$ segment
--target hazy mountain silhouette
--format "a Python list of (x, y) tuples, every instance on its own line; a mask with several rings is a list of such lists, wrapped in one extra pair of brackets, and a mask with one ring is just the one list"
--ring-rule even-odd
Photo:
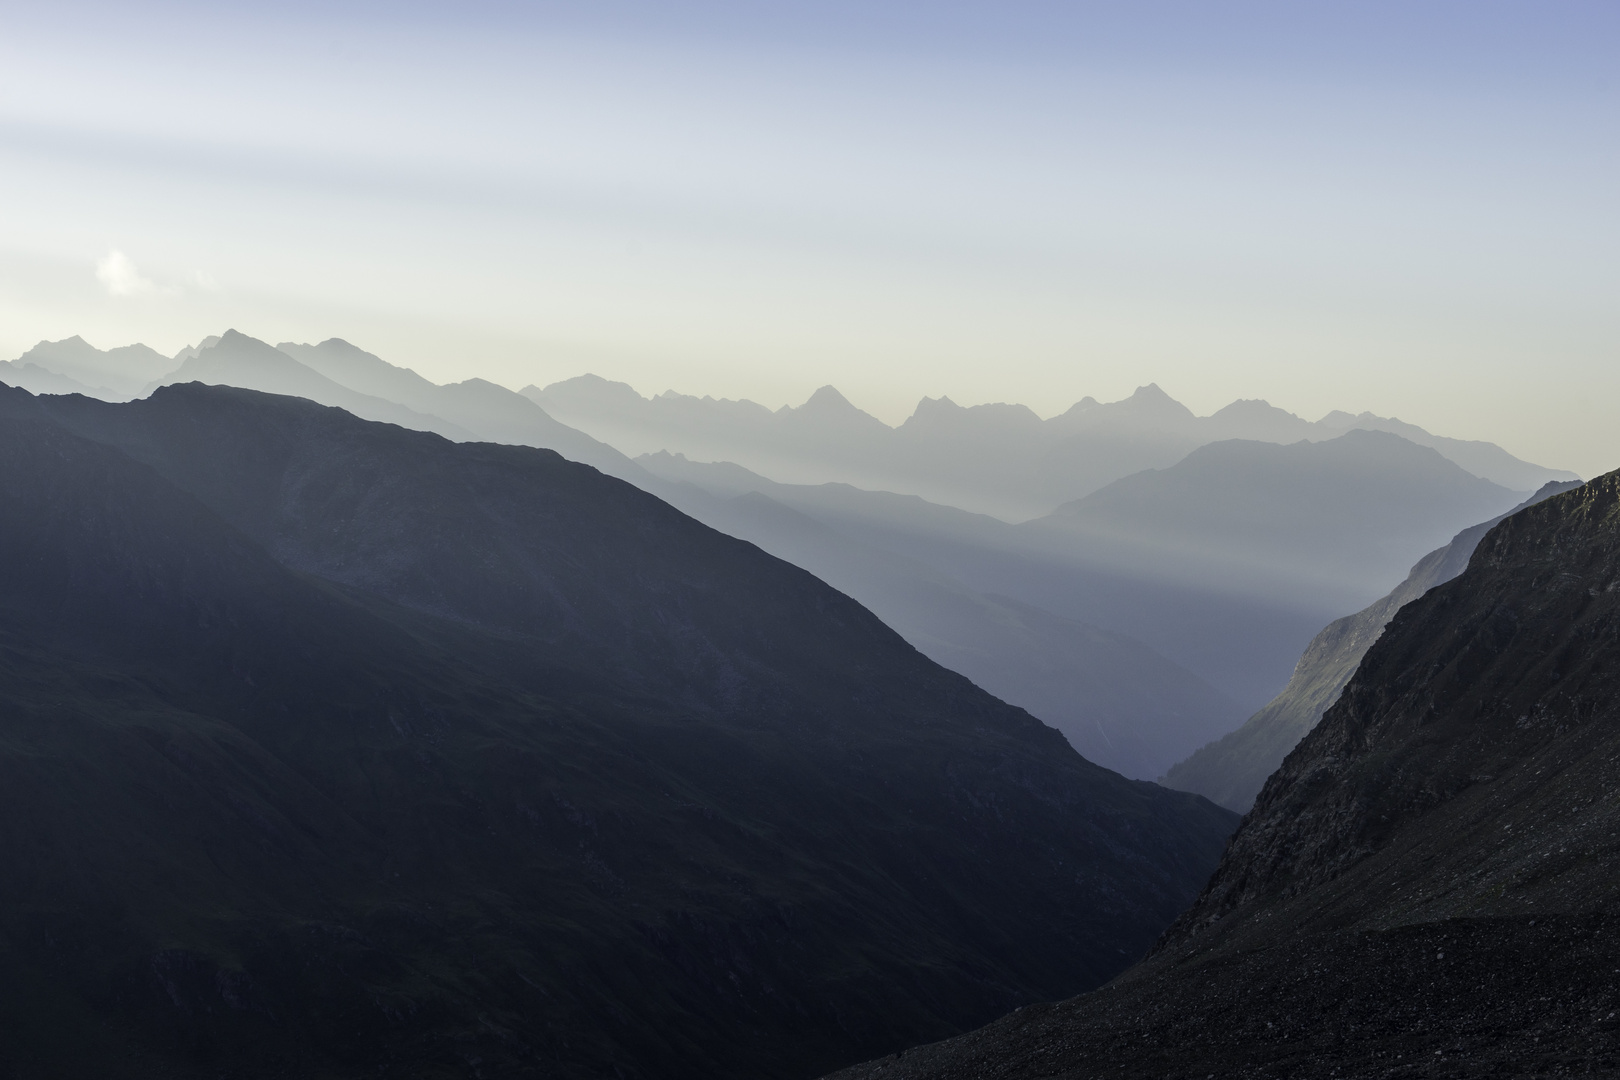
[(76, 336), (55, 342), (42, 341), (14, 361), (0, 364), (0, 380), (39, 393), (85, 393), (111, 400), (122, 400), (137, 396), (155, 379), (172, 368), (173, 362), (145, 345), (137, 344), (102, 351)]
[(410, 369), (393, 365), (341, 339), (332, 338), (317, 345), (281, 343), (277, 348), (348, 389), (401, 404), (417, 411), (446, 419), (478, 440), (542, 447), (555, 450), (568, 459), (589, 464), (611, 475), (635, 482), (644, 478), (625, 456), (599, 441), (554, 420), (530, 399), (486, 380), (476, 378), (446, 385), (434, 384)]
[[(1190, 751), (1235, 726), (1248, 711), (1142, 645), (1011, 600), (980, 595), (936, 570), (810, 525), (753, 514), (697, 497), (692, 489), (664, 484), (605, 445), (554, 421), (529, 399), (479, 379), (443, 387), (336, 338), (312, 346), (284, 342), (275, 348), (233, 332), (181, 351), (182, 367), (162, 382), (198, 377), (204, 381), (294, 394), (416, 429), (434, 430), (458, 440), (477, 439), (549, 447), (669, 499), (707, 523), (745, 538), (816, 573), (870, 607), (928, 655), (1059, 727), (1087, 757), (1136, 778), (1153, 779)], [(805, 423), (814, 426), (839, 415), (865, 417), (829, 388), (804, 408)]]
[(1041, 520), (1018, 526), (907, 496), (836, 485), (776, 485), (735, 465), (704, 465), (665, 455), (637, 459), (647, 471), (727, 496), (758, 490), (861, 544), (914, 559), (981, 595), (1007, 597), (1054, 615), (1134, 639), (1205, 681), (1252, 714), (1285, 686), (1302, 651), (1326, 623), (1383, 595), (1416, 559), (1465, 526), (1515, 505), (1519, 497), (1460, 470), (1436, 453), (1389, 434), (1359, 431), (1329, 442), (1280, 445), (1246, 442), (1212, 443), (1169, 469), (1137, 474)]
[(1620, 733), (1620, 472), (1514, 513), (1481, 539), (1464, 573), (1405, 605), (1370, 649), (1340, 698), (1268, 781), (1200, 899), (1169, 931), (1151, 958), (1103, 990), (1058, 1005), (1027, 1008), (973, 1034), (840, 1073), (843, 1078), (1016, 1080), (1056, 1076), (1474, 1076), (1612, 1072), (1620, 1053), (1620, 924), (1620, 806), (1614, 797)]
[[(1135, 778), (1154, 779), (1191, 746), (1230, 730), (1243, 716), (1242, 708), (1198, 678), (1136, 641), (1007, 598), (975, 592), (922, 561), (855, 538), (805, 512), (751, 488), (722, 494), (684, 482), (656, 488), (667, 500), (703, 522), (806, 569), (862, 603), (926, 655), (1057, 728), (1088, 759)], [(681, 473), (677, 462), (651, 461), (651, 472), (667, 476)], [(695, 469), (699, 476), (717, 467)]]
[(1529, 491), (1552, 479), (1574, 480), (1573, 474), (1525, 463), (1492, 444), (1435, 437), (1415, 426), (1365, 413), (1357, 417), (1337, 411), (1313, 423), (1259, 401), (1238, 401), (1209, 417), (1198, 417), (1152, 384), (1121, 401), (1104, 404), (1087, 397), (1060, 415), (1043, 421), (1025, 406), (1001, 404), (961, 407), (946, 398), (923, 399), (906, 422), (893, 429), (853, 406), (831, 387), (822, 387), (805, 405), (772, 411), (754, 403), (668, 393), (645, 399), (629, 386), (589, 375), (523, 391), (558, 419), (635, 456), (666, 450), (699, 461), (730, 461), (781, 482), (799, 484), (842, 482), (865, 488), (916, 494), (928, 500), (1014, 521), (1037, 517), (1121, 478), (1148, 469), (1169, 467), (1201, 445), (1234, 438), (1283, 443), (1332, 440), (1353, 429), (1387, 430), (1434, 449), (1472, 473), (1515, 490)]
[[(720, 528), (749, 529), (747, 514), (729, 523), (662, 483), (686, 480), (726, 497), (756, 490), (833, 528), (854, 549), (795, 544), (793, 557), (870, 604), (934, 658), (962, 666), (975, 680), (1060, 726), (1087, 752), (1136, 776), (1151, 777), (1232, 727), (1279, 692), (1305, 645), (1324, 623), (1379, 596), (1419, 554), (1466, 524), (1513, 502), (1452, 514), (1455, 491), (1407, 509), (1391, 475), (1333, 505), (1335, 485), (1367, 479), (1335, 474), (1332, 451), (1271, 449), (1279, 461), (1299, 460), (1288, 477), (1268, 478), (1266, 451), (1218, 462), (1204, 495), (1228, 491), (1239, 532), (1217, 543), (1210, 516), (1167, 487), (1134, 512), (1180, 520), (1146, 546), (1095, 535), (1096, 503), (1085, 503), (1083, 528), (1047, 528), (1074, 508), (1019, 531), (1000, 521), (915, 497), (836, 485), (777, 485), (743, 469), (728, 481), (722, 468), (663, 462), (650, 473), (612, 448), (552, 419), (531, 400), (479, 379), (442, 387), (342, 341), (272, 347), (234, 333), (182, 351), (182, 371), (170, 376), (297, 394), (377, 419), (457, 437), (546, 446), (668, 498)], [(948, 478), (947, 500), (981, 489), (1009, 490), (998, 470), (1104, 476), (1151, 461), (1166, 464), (1166, 476), (1137, 476), (1136, 492), (1171, 483), (1191, 468), (1176, 464), (1192, 442), (1241, 430), (1283, 440), (1320, 428), (1260, 402), (1239, 402), (1201, 419), (1151, 385), (1122, 402), (1104, 405), (1088, 400), (1044, 423), (1023, 406), (958, 407), (944, 399), (925, 400), (899, 432), (884, 426), (826, 386), (802, 406), (773, 413), (751, 403), (662, 395), (654, 408), (627, 386), (586, 378), (547, 389), (550, 395), (615, 398), (633, 422), (649, 422), (654, 443), (671, 430), (703, 431), (717, 450), (738, 438), (776, 447), (783, 467), (833, 451), (849, 473), (874, 462)], [(1108, 662), (1099, 633), (1132, 638), (1193, 677), (1156, 675), (1141, 664)], [(950, 583), (944, 590), (903, 571), (904, 588), (887, 586), (869, 558), (874, 550), (904, 557), (891, 570), (921, 562)], [(1346, 528), (1279, 533), (1323, 498)], [(1027, 649), (1039, 636), (1010, 603), (1046, 613), (1054, 645), (1040, 660)], [(781, 555), (789, 550), (779, 528), (749, 535)], [(1454, 472), (1422, 493), (1470, 480)], [(1190, 556), (1162, 542), (1171, 534), (1191, 546)], [(1376, 441), (1349, 455), (1376, 458)], [(950, 635), (933, 626), (950, 610)], [(997, 448), (1025, 447), (1010, 459)], [(1263, 551), (1258, 569), (1244, 560)], [(1433, 473), (1434, 459), (1413, 466)]]
[(1458, 524), (1502, 513), (1520, 500), (1511, 491), (1469, 474), (1434, 451), (1388, 433), (1356, 429), (1330, 441), (1285, 444), (1232, 440), (1202, 446), (1170, 468), (1134, 474), (1023, 527), (1036, 543), (1064, 550), (1081, 547), (1089, 557), (1135, 573), (1283, 599), (1297, 595), (1378, 595), (1423, 553), (1454, 534)]
[[(1198, 792), (1239, 813), (1247, 813), (1267, 778), (1338, 697), (1365, 654), (1402, 606), (1463, 572), (1479, 540), (1506, 515), (1502, 515), (1460, 532), (1451, 542), (1420, 559), (1403, 582), (1383, 598), (1363, 610), (1329, 624), (1307, 647), (1284, 691), (1237, 729), (1173, 766), (1159, 782), (1175, 789)], [(1580, 485), (1575, 482), (1550, 482), (1514, 511)]]
[(655, 497), (545, 450), (446, 439), (255, 391), (182, 383), (125, 405), (0, 391), (0, 718), (1, 833), (0, 1060), (20, 1075), (328, 1075), (797, 1076), (971, 1025), (1009, 1007), (1091, 986), (1130, 962), (1197, 891), (1236, 818), (1201, 798), (1122, 778), (1083, 760), (1053, 731), (926, 659), (858, 605), (801, 570), (695, 522)]
[(394, 401), (359, 392), (337, 383), (275, 347), (230, 329), (215, 342), (206, 345), (182, 361), (179, 367), (161, 377), (146, 388), (148, 392), (158, 386), (192, 382), (240, 387), (278, 395), (293, 396), (344, 409), (359, 417), (437, 433), (458, 441), (471, 440), (473, 434), (446, 419), (417, 411)]

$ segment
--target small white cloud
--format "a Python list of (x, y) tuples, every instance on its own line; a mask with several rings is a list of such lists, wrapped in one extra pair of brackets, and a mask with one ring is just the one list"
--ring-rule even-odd
[(131, 259), (121, 251), (112, 250), (96, 264), (96, 276), (106, 287), (111, 296), (173, 295), (179, 292), (178, 288), (160, 286), (151, 279), (141, 274)]

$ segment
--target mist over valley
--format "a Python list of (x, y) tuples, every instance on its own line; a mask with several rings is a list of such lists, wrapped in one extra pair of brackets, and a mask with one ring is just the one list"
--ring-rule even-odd
[(1459, 1080), (1620, 1075), (1620, 267), (1620, 8), (1605, 3), (1252, 5), (953, 0), (240, 4), (63, 0), (7, 7), (0, 34), (0, 1080)]

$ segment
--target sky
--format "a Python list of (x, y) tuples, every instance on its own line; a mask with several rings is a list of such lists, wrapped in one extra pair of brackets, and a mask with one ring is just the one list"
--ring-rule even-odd
[(1620, 465), (1620, 4), (1601, 2), (1132, 2), (703, 2), (47, 4), (0, 3), (0, 358), (75, 333), (104, 348), (140, 340), (167, 353), (230, 327), (270, 341), (344, 338), (442, 382), (480, 375), (516, 388), (592, 372), (638, 387), (791, 404), (826, 383), (893, 424), (927, 394), (967, 404), (1015, 400), (1051, 416), (1086, 394), (1112, 401), (1151, 381), (1203, 414), (1238, 398), (1263, 398), (1313, 420), (1333, 408), (1393, 415), (1449, 436), (1489, 439), (1530, 460), (1591, 475)]

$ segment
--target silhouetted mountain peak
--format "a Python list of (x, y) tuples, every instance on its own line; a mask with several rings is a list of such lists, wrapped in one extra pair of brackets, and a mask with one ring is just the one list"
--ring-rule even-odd
[(1150, 383), (1136, 389), (1130, 396), (1118, 402), (1113, 403), (1112, 408), (1133, 413), (1191, 420), (1196, 418), (1192, 411), (1168, 394), (1156, 383)]
[[(118, 397), (131, 396), (151, 380), (168, 369), (169, 361), (154, 350), (140, 343), (101, 350), (76, 335), (56, 342), (41, 341), (15, 361), (15, 367), (32, 366), (78, 384), (89, 392)], [(62, 392), (74, 390), (70, 385), (59, 390), (42, 384), (32, 388), (40, 392)]]
[(648, 401), (628, 383), (610, 380), (591, 373), (581, 375), (549, 384), (543, 388), (530, 384), (520, 392), (531, 398), (554, 398), (560, 401), (576, 401), (582, 403), (590, 401), (604, 401), (635, 405)]
[(1061, 416), (1079, 415), (1101, 406), (1099, 401), (1094, 397), (1087, 395), (1069, 407)]
[(175, 363), (182, 363), (187, 360), (195, 357), (201, 352), (217, 344), (220, 339), (220, 335), (211, 335), (204, 338), (195, 345), (188, 345), (177, 351), (171, 359)]
[(794, 411), (833, 414), (840, 413), (844, 414), (862, 412), (832, 385), (828, 384), (819, 388), (799, 407)]
[(913, 413), (901, 426), (901, 431), (926, 437), (963, 440), (974, 439), (1033, 439), (1039, 437), (1042, 421), (1032, 410), (1022, 404), (990, 403), (963, 407), (947, 396), (936, 398), (922, 398)]

